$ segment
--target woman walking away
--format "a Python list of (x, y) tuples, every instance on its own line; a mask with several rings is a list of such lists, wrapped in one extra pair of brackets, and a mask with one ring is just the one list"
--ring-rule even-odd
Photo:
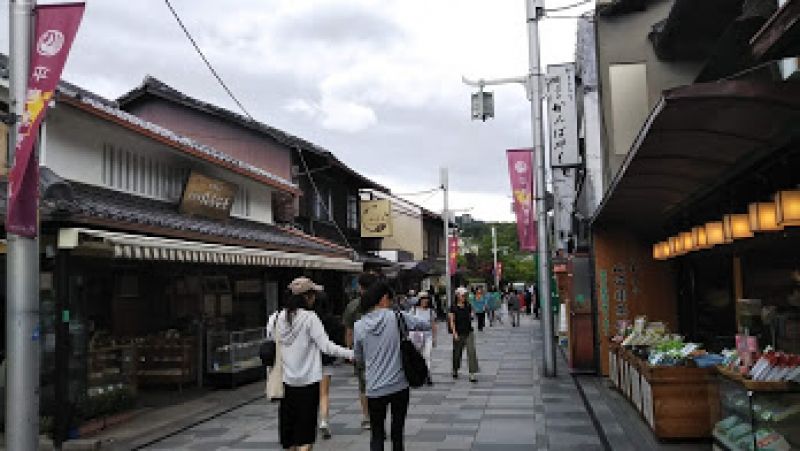
[(370, 451), (380, 451), (384, 449), (383, 443), (385, 439), (385, 421), (387, 407), (391, 407), (391, 436), (393, 451), (400, 451), (404, 449), (403, 441), (404, 425), (409, 403), (409, 385), (404, 373), (400, 345), (401, 338), (399, 324), (400, 320), (405, 321), (408, 330), (415, 329), (424, 329), (425, 325), (408, 313), (392, 311), (392, 292), (388, 285), (382, 282), (378, 282), (368, 289), (362, 299), (362, 309), (365, 313), (363, 317), (355, 323), (354, 336), (354, 349), (357, 362), (363, 363), (366, 369), (366, 388), (371, 427)]
[[(336, 361), (334, 357), (328, 355), (322, 354), (321, 358), (322, 366), (322, 378), (320, 382), (320, 405), (319, 403), (320, 416), (319, 429), (322, 436), (326, 440), (331, 438), (330, 428), (328, 423), (330, 402), (329, 398), (331, 379)], [(325, 292), (317, 292), (314, 307), (326, 333), (330, 339), (339, 345), (343, 344), (343, 329), (340, 323), (331, 315), (331, 304), (327, 295)]]
[(431, 306), (431, 298), (427, 291), (420, 291), (418, 298), (418, 305), (413, 308), (411, 314), (418, 320), (426, 325), (425, 330), (414, 330), (410, 333), (415, 344), (421, 342), (417, 347), (420, 349), (427, 364), (429, 376), (427, 382), (428, 385), (433, 385), (432, 376), (432, 364), (431, 360), (432, 348), (436, 346), (436, 326), (435, 315)]
[(274, 318), (268, 321), (268, 337), (278, 337), (277, 345), (281, 348), (283, 371), (284, 395), (279, 407), (279, 436), (283, 449), (295, 451), (307, 451), (312, 449), (315, 442), (318, 412), (320, 400), (320, 381), (322, 377), (321, 353), (347, 359), (353, 359), (353, 352), (330, 341), (318, 316), (313, 311), (316, 296), (323, 288), (305, 277), (299, 277), (289, 284), (290, 295), (285, 308), (274, 314)]
[(468, 291), (465, 287), (460, 287), (455, 290), (456, 301), (451, 307), (449, 315), (449, 321), (450, 327), (453, 333), (453, 369), (452, 375), (454, 379), (458, 379), (458, 373), (461, 363), (464, 348), (467, 347), (468, 366), (470, 374), (469, 378), (471, 382), (477, 382), (478, 362), (475, 347), (474, 335), (472, 325), (472, 308), (467, 301), (467, 295)]

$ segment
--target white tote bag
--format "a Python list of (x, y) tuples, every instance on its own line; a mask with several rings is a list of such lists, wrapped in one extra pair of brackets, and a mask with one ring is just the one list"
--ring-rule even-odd
[(280, 341), (280, 335), (277, 322), (278, 314), (276, 314), (276, 320), (273, 329), (273, 336), (276, 344), (275, 359), (274, 366), (268, 370), (265, 392), (266, 397), (270, 400), (282, 399), (284, 396), (283, 373), (282, 356), (282, 347)]

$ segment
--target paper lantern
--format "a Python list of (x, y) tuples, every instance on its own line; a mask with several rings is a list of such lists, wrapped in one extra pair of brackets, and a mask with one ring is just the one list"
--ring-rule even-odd
[(683, 245), (684, 252), (690, 252), (696, 250), (693, 235), (691, 231), (683, 232), (679, 234), (681, 240)]
[(653, 244), (653, 248), (652, 250), (653, 254), (653, 258), (656, 260), (661, 260), (665, 259), (665, 257), (663, 253), (663, 249), (660, 242), (658, 243)]
[(684, 252), (683, 245), (683, 241), (678, 234), (678, 236), (669, 237), (670, 253), (671, 256), (675, 256), (682, 255)]
[(787, 190), (785, 191), (780, 191), (775, 195), (776, 215), (776, 221), (779, 226), (800, 226), (800, 190)]
[(706, 249), (712, 246), (708, 244), (706, 228), (705, 226), (697, 226), (692, 229), (693, 238), (696, 250), (701, 249)]
[(731, 214), (723, 216), (723, 223), (724, 235), (727, 242), (730, 242), (735, 239), (749, 238), (754, 236), (752, 231), (750, 228), (750, 219), (748, 214)]
[(726, 243), (724, 232), (723, 222), (719, 221), (713, 221), (705, 224), (706, 233), (707, 239), (707, 244), (709, 247)]
[(671, 251), (670, 245), (668, 240), (660, 243), (660, 244), (662, 248), (662, 253), (665, 259), (669, 258), (674, 257), (674, 256)]
[(775, 202), (765, 202), (763, 203), (752, 203), (748, 206), (748, 210), (750, 226), (752, 232), (758, 232), (782, 230), (784, 228), (778, 225), (777, 220), (777, 207)]

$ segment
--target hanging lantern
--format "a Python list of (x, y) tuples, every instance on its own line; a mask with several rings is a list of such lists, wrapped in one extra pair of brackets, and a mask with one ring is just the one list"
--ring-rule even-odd
[(684, 253), (683, 245), (683, 241), (678, 234), (678, 236), (669, 237), (670, 253), (671, 256), (678, 256)]
[(708, 243), (707, 237), (706, 226), (697, 226), (692, 229), (692, 233), (695, 247), (695, 250), (704, 249), (711, 247)]
[(658, 242), (653, 244), (653, 258), (656, 260), (664, 260), (665, 258), (663, 251), (662, 243)]
[(787, 226), (800, 226), (800, 190), (787, 190), (783, 191), (779, 191), (775, 196), (776, 212), (776, 220), (777, 224), (784, 227)]
[(730, 242), (736, 239), (749, 238), (754, 236), (750, 228), (750, 218), (748, 214), (732, 214), (723, 216), (723, 226), (726, 242)]
[(684, 252), (690, 252), (696, 250), (694, 240), (693, 233), (690, 231), (686, 232), (679, 233), (679, 236), (683, 244)]
[(777, 207), (775, 202), (765, 202), (763, 203), (752, 203), (748, 206), (748, 210), (750, 226), (752, 232), (758, 232), (782, 230), (784, 228), (778, 225), (777, 220)]
[(664, 259), (668, 259), (675, 256), (671, 253), (671, 248), (668, 240), (666, 241), (662, 241), (660, 244), (662, 248), (662, 253), (664, 257)]
[(724, 232), (723, 221), (713, 221), (715, 222), (710, 222), (705, 225), (707, 240), (707, 244), (709, 247), (726, 243)]

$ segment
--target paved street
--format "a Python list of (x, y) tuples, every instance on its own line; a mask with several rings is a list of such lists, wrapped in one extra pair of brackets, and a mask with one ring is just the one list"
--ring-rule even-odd
[[(440, 326), (439, 345), (434, 351), (434, 368), (435, 386), (412, 391), (412, 401), (406, 425), (406, 449), (411, 450), (496, 450), (500, 451), (557, 449), (593, 450), (602, 447), (571, 378), (562, 368), (558, 379), (541, 379), (540, 374), (541, 363), (531, 355), (540, 348), (539, 322), (525, 318), (520, 328), (504, 326), (488, 328), (477, 336), (481, 375), (478, 383), (471, 384), (464, 375), (455, 382), (450, 375), (451, 341), (445, 329)], [(152, 449), (189, 450), (254, 450), (279, 449), (277, 426), (277, 405), (260, 400), (153, 445)], [(350, 367), (341, 367), (333, 379), (332, 413), (331, 424), (334, 437), (330, 440), (318, 439), (316, 450), (363, 450), (368, 448), (369, 433), (360, 429), (361, 414), (357, 401), (357, 386)]]

